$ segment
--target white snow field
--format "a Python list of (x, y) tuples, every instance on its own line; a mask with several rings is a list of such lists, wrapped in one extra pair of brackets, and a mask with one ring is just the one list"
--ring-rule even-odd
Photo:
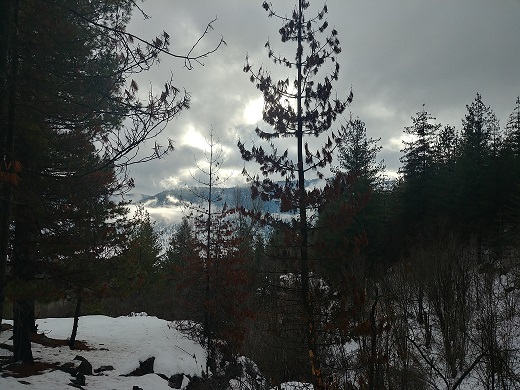
[[(197, 343), (188, 339), (172, 327), (170, 322), (141, 313), (136, 315), (114, 318), (100, 315), (80, 317), (77, 340), (84, 342), (91, 350), (70, 350), (68, 346), (50, 347), (33, 342), (32, 349), (35, 362), (66, 364), (79, 361), (73, 359), (78, 355), (84, 357), (92, 366), (94, 370), (104, 366), (112, 366), (113, 370), (102, 371), (98, 374), (86, 375), (86, 383), (82, 388), (90, 390), (131, 390), (135, 385), (145, 390), (171, 390), (167, 381), (156, 373), (162, 374), (168, 378), (175, 374), (184, 374), (190, 376), (201, 376), (206, 357), (205, 349)], [(43, 390), (72, 389), (71, 375), (56, 368), (50, 368), (38, 374), (20, 378), (0, 376), (0, 390)], [(73, 318), (49, 318), (37, 320), (38, 333), (44, 333), (48, 338), (64, 340), (70, 337), (73, 323)], [(139, 367), (140, 363), (151, 357), (155, 357), (153, 373), (141, 376), (122, 376), (130, 373)], [(311, 390), (311, 386), (294, 382), (281, 385), (282, 390)], [(12, 345), (12, 330), (0, 332), (0, 344)], [(12, 353), (4, 348), (0, 348), (0, 356), (8, 356)], [(228, 389), (233, 390), (238, 388), (238, 383), (232, 380)], [(181, 386), (182, 390), (188, 385), (189, 379), (185, 376)]]

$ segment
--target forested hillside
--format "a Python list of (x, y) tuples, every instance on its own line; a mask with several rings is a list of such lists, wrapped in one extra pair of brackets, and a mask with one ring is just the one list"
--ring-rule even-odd
[(164, 156), (174, 148), (156, 145), (148, 156), (138, 150), (147, 141), (153, 142), (166, 124), (190, 106), (190, 96), (168, 79), (162, 90), (143, 94), (132, 77), (153, 67), (161, 55), (197, 65), (197, 56), (170, 53), (167, 32), (149, 43), (125, 31), (131, 12), (142, 12), (133, 1), (13, 0), (3, 1), (0, 12), (0, 113), (2, 165), (0, 173), (0, 293), (0, 318), (13, 318), (13, 354), (0, 368), (34, 364), (30, 342), (36, 331), (35, 318), (62, 304), (60, 315), (75, 316), (68, 347), (73, 349), (81, 313), (115, 316), (142, 311), (174, 322), (175, 328), (204, 347), (206, 354), (198, 389), (220, 388), (223, 378), (230, 379), (242, 355), (254, 361), (267, 381), (243, 384), (243, 389), (273, 387), (288, 381), (311, 383), (315, 389), (511, 389), (520, 387), (519, 267), (520, 235), (520, 97), (511, 102), (509, 118), (498, 118), (479, 93), (460, 110), (461, 125), (439, 123), (424, 103), (410, 108), (411, 118), (404, 130), (398, 178), (387, 177), (378, 139), (368, 137), (364, 119), (347, 113), (356, 96), (350, 90), (343, 96), (336, 92), (340, 69), (337, 57), (341, 50), (337, 30), (327, 24), (327, 5), (311, 15), (309, 1), (299, 0), (291, 15), (280, 14), (270, 2), (262, 3), (267, 16), (280, 22), (281, 52), (268, 40), (264, 47), (273, 67), (283, 67), (292, 77), (276, 81), (266, 66), (259, 67), (245, 58), (244, 74), (264, 97), (263, 119), (270, 128), (256, 127), (257, 142), (238, 139), (236, 152), (242, 156), (248, 192), (224, 187), (222, 150), (210, 131), (204, 164), (199, 165), (197, 184), (182, 192), (168, 191), (154, 197), (160, 204), (170, 197), (185, 202), (183, 222), (170, 227), (167, 243), (142, 205), (130, 216), (126, 202), (116, 201), (133, 188), (127, 166)]

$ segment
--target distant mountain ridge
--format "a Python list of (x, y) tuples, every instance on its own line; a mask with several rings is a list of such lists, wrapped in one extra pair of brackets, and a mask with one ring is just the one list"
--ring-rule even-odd
[[(142, 196), (130, 195), (134, 203), (139, 203), (144, 204), (147, 208), (162, 207), (181, 207), (183, 203), (202, 204), (206, 202), (208, 191), (208, 187), (179, 187), (165, 190), (154, 195), (140, 195)], [(241, 186), (243, 187), (216, 187), (212, 189), (213, 204), (221, 208), (225, 204), (230, 207), (237, 205), (241, 205), (247, 208), (252, 208), (253, 204), (251, 197), (251, 191), (249, 187)], [(279, 212), (278, 201), (263, 202), (261, 200), (259, 205), (265, 212)]]
[[(183, 186), (162, 191), (154, 195), (138, 194), (129, 194), (128, 198), (132, 200), (132, 203), (141, 203), (150, 208), (159, 207), (181, 207), (183, 202), (194, 204), (203, 204), (207, 198), (208, 191), (208, 187), (197, 186), (191, 187)], [(236, 186), (232, 187), (217, 187), (213, 188), (212, 193), (213, 203), (217, 206), (221, 207), (225, 204), (232, 207), (238, 204), (246, 208), (253, 208), (253, 202), (251, 195), (251, 190), (250, 186)], [(273, 213), (279, 212), (279, 201), (274, 200), (272, 201), (258, 201), (257, 207), (259, 206), (263, 211)], [(319, 179), (306, 181), (306, 187), (311, 187), (315, 186), (321, 182)]]

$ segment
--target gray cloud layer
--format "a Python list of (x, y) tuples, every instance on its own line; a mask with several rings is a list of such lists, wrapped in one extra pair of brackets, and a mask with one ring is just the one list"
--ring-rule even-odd
[[(492, 107), (504, 126), (520, 91), (520, 0), (485, 1), (481, 0), (438, 1), (412, 0), (372, 0), (362, 1), (328, 0), (329, 23), (338, 30), (343, 50), (340, 56), (341, 78), (336, 87), (339, 95), (346, 97), (351, 87), (354, 91), (354, 101), (350, 108), (352, 115), (366, 122), (369, 137), (381, 138), (382, 154), (389, 171), (398, 171), (403, 127), (411, 124), (410, 118), (426, 104), (426, 109), (442, 123), (454, 125), (459, 129), (466, 109), (479, 91), (486, 103)], [(224, 167), (238, 174), (231, 182), (242, 180), (239, 174), (243, 166), (236, 145), (237, 137), (251, 144), (255, 139), (253, 129), (257, 125), (244, 116), (246, 108), (252, 113), (260, 95), (242, 71), (246, 54), (256, 66), (265, 65), (275, 76), (288, 77), (287, 71), (270, 63), (263, 47), (268, 37), (276, 48), (283, 48), (277, 33), (279, 26), (276, 20), (268, 19), (259, 1), (253, 0), (149, 0), (141, 6), (152, 18), (145, 21), (137, 12), (128, 30), (149, 39), (165, 29), (172, 38), (171, 50), (177, 53), (185, 53), (201, 35), (207, 22), (218, 16), (213, 32), (203, 40), (197, 49), (199, 53), (214, 47), (222, 35), (228, 44), (205, 60), (203, 65), (188, 72), (180, 61), (164, 57), (160, 67), (139, 80), (141, 84), (159, 87), (172, 73), (178, 86), (189, 91), (192, 96), (192, 107), (169, 124), (163, 135), (175, 141), (176, 149), (171, 155), (159, 161), (132, 167), (130, 172), (136, 183), (135, 192), (153, 194), (176, 182), (189, 184), (190, 172), (195, 172), (194, 160), (202, 158), (203, 139), (213, 127), (226, 154)], [(285, 13), (291, 13), (294, 1), (273, 1), (274, 7)], [(317, 7), (322, 1), (310, 1)]]

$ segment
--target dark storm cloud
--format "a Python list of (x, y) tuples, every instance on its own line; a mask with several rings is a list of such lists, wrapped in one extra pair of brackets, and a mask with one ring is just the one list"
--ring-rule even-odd
[[(513, 108), (516, 96), (520, 94), (520, 0), (491, 1), (477, 0), (440, 1), (410, 0), (372, 0), (362, 1), (328, 0), (328, 22), (338, 30), (343, 50), (339, 59), (341, 66), (340, 81), (336, 86), (339, 96), (346, 97), (351, 87), (354, 91), (354, 101), (350, 108), (352, 115), (366, 122), (369, 137), (380, 138), (384, 149), (380, 157), (384, 158), (389, 171), (394, 172), (398, 170), (403, 128), (411, 124), (411, 117), (426, 104), (426, 109), (442, 123), (454, 125), (459, 129), (468, 104), (472, 102), (477, 92), (482, 94), (484, 102), (493, 108), (503, 126)], [(159, 88), (172, 72), (178, 86), (189, 91), (192, 97), (191, 109), (183, 113), (167, 127), (160, 142), (169, 137), (176, 141), (176, 150), (166, 159), (131, 168), (131, 174), (136, 180), (136, 192), (156, 193), (169, 183), (187, 180), (186, 172), (194, 168), (194, 159), (202, 158), (200, 141), (213, 128), (226, 153), (224, 167), (239, 173), (244, 167), (235, 144), (238, 137), (250, 144), (255, 141), (253, 130), (256, 124), (244, 117), (245, 107), (261, 96), (242, 71), (247, 53), (256, 67), (263, 65), (273, 72), (274, 77), (288, 77), (287, 71), (271, 64), (267, 58), (263, 46), (268, 38), (278, 48), (283, 48), (277, 33), (280, 24), (269, 18), (261, 7), (261, 1), (251, 0), (149, 0), (141, 6), (152, 18), (144, 21), (138, 12), (128, 30), (149, 38), (165, 29), (172, 38), (171, 49), (177, 53), (186, 53), (202, 33), (209, 21), (216, 17), (213, 30), (196, 49), (200, 53), (215, 47), (222, 35), (227, 44), (190, 71), (184, 68), (182, 61), (164, 58), (159, 67), (141, 79), (145, 86), (148, 82)], [(275, 7), (285, 13), (291, 13), (293, 1), (272, 1)]]

